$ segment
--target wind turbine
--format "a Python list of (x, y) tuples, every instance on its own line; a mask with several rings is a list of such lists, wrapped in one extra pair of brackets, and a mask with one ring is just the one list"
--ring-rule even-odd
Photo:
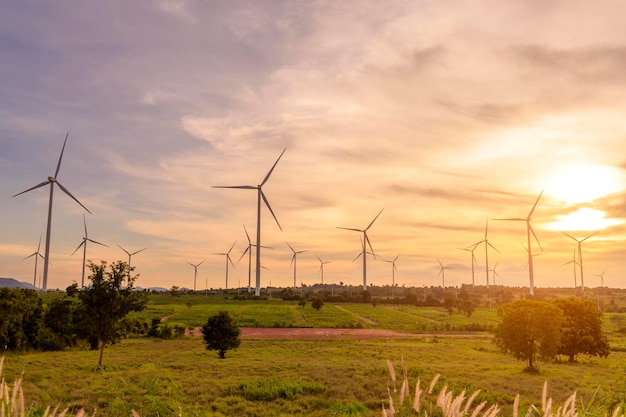
[(42, 290), (46, 292), (47, 288), (48, 268), (49, 263), (51, 231), (53, 194), (55, 182), (59, 187), (59, 188), (69, 196), (88, 212), (91, 213), (88, 209), (65, 188), (56, 178), (58, 176), (65, 147), (69, 133), (67, 133), (65, 139), (62, 149), (55, 172), (54, 176), (48, 177), (48, 179), (26, 190), (14, 195), (13, 197), (23, 194), (40, 187), (50, 184), (50, 190), (48, 212), (46, 236), (45, 249), (45, 253), (44, 257), (47, 261), (44, 264)]
[(272, 215), (281, 231), (282, 229), (265, 195), (262, 190), (263, 185), (268, 181), (273, 171), (286, 149), (284, 149), (261, 183), (256, 186), (245, 185), (241, 186), (213, 186), (213, 188), (225, 188), (248, 189), (257, 190), (258, 197), (257, 198), (257, 225), (256, 248), (256, 281), (255, 296), (260, 296), (260, 290), (261, 286), (260, 282), (261, 278), (261, 260), (260, 260), (261, 242), (260, 238), (261, 232), (261, 198)]
[[(245, 225), (243, 225), (246, 236), (248, 241), (248, 245), (246, 249), (244, 251), (238, 261), (239, 262), (244, 257), (247, 252), (248, 254), (248, 292), (251, 292), (251, 285), (252, 263), (252, 247), (254, 246), (252, 243), (246, 228)], [(262, 246), (261, 247), (263, 248), (272, 249), (272, 247)]]
[(578, 239), (564, 232), (560, 232), (562, 233), (573, 240), (577, 242), (578, 262), (580, 270), (581, 286), (581, 291), (584, 291), (584, 285), (583, 268), (582, 251), (581, 247), (582, 243), (583, 242), (590, 238), (598, 233), (599, 232), (594, 232), (594, 233), (584, 238), (580, 239)]
[(293, 286), (294, 290), (297, 286), (296, 273), (297, 253), (298, 254), (310, 251), (309, 250), (297, 251), (287, 242), (285, 242), (290, 249), (293, 253), (293, 255), (291, 259), (290, 266), (293, 265), (294, 275), (294, 284)]
[(496, 270), (498, 263), (497, 261), (491, 271), (493, 275), (493, 284), (495, 287), (496, 283), (496, 277), (500, 278), (500, 277)]
[(495, 220), (512, 221), (522, 221), (526, 222), (527, 234), (528, 255), (529, 275), (529, 279), (530, 295), (533, 296), (534, 294), (534, 279), (533, 258), (531, 244), (531, 232), (539, 246), (542, 251), (543, 250), (539, 241), (530, 223), (533, 213), (543, 193), (543, 190), (539, 195), (537, 199), (526, 218), (511, 218), (497, 219)]
[(328, 261), (324, 262), (320, 257), (316, 255), (316, 256), (320, 263), (320, 267), (321, 281), (322, 286), (324, 283), (324, 265), (332, 262), (333, 261)]
[(223, 253), (212, 253), (215, 255), (221, 255), (226, 256), (226, 274), (225, 289), (228, 290), (228, 276), (229, 262), (234, 268), (235, 266), (230, 256), (230, 253), (234, 247), (236, 243), (236, 240), (231, 247), (227, 252)]
[(137, 251), (131, 253), (124, 248), (122, 247), (118, 244), (117, 246), (125, 252), (128, 256), (128, 277), (130, 280), (130, 273), (132, 269), (131, 266), (131, 258), (132, 256), (141, 252), (147, 249), (148, 248), (144, 248)]
[(457, 248), (460, 250), (467, 251), (471, 253), (471, 257), (472, 277), (472, 286), (476, 285), (475, 284), (475, 264), (477, 264), (477, 261), (474, 252), (480, 244), (482, 242), (478, 242), (466, 248)]
[(395, 279), (395, 271), (397, 271), (397, 268), (395, 263), (397, 260), (399, 256), (399, 254), (392, 260), (383, 260), (383, 262), (387, 262), (392, 264), (392, 298), (394, 297)]
[(443, 265), (437, 257), (437, 260), (440, 266), (440, 270), (438, 276), (442, 276), (442, 288), (445, 289), (445, 270), (448, 269), (452, 269), (452, 267), (446, 266)]
[(500, 254), (499, 250), (489, 242), (488, 237), (488, 219), (486, 222), (485, 230), (484, 239), (476, 243), (475, 246), (477, 246), (484, 242), (485, 246), (485, 263), (486, 283), (486, 287), (489, 288), (489, 272), (488, 251), (489, 247), (490, 247)]
[(366, 280), (367, 275), (366, 271), (367, 271), (366, 261), (367, 249), (366, 251), (367, 245), (369, 245), (372, 255), (375, 259), (375, 255), (369, 239), (367, 235), (367, 231), (373, 224), (380, 215), (384, 209), (382, 209), (365, 229), (361, 229), (341, 227), (336, 228), (347, 230), (363, 233), (362, 249), (363, 263), (363, 290), (366, 291), (367, 289), (367, 278)]
[(189, 262), (186, 262), (193, 267), (194, 267), (194, 291), (196, 291), (197, 270), (197, 269), (206, 259), (197, 264), (193, 264)]
[(84, 230), (85, 234), (81, 242), (74, 251), (72, 255), (83, 245), (83, 262), (82, 269), (81, 284), (81, 288), (84, 288), (85, 267), (86, 259), (86, 250), (88, 241), (102, 246), (108, 247), (108, 245), (98, 242), (89, 238), (87, 233), (86, 220), (83, 213), (84, 226)]
[(605, 269), (601, 274), (595, 275), (596, 276), (600, 277), (600, 281), (601, 281), (600, 287), (604, 287), (604, 275), (606, 271)]
[(573, 264), (574, 280), (574, 288), (578, 287), (577, 286), (577, 273), (576, 271), (578, 263), (576, 256), (576, 250), (575, 248), (573, 255), (573, 259), (563, 264), (562, 266), (564, 266), (571, 263)]
[(37, 266), (38, 266), (38, 257), (41, 257), (45, 262), (45, 257), (39, 252), (40, 248), (41, 242), (42, 237), (40, 236), (39, 242), (38, 244), (37, 251), (36, 251), (30, 255), (22, 259), (25, 260), (31, 257), (35, 256), (35, 260), (34, 277), (33, 285), (36, 289)]

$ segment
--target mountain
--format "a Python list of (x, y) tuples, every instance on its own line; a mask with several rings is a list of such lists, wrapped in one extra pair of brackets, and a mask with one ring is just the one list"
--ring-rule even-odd
[(36, 290), (38, 288), (36, 288), (31, 284), (23, 282), (20, 282), (12, 278), (0, 278), (0, 288), (4, 287), (9, 288), (19, 288), (32, 289)]

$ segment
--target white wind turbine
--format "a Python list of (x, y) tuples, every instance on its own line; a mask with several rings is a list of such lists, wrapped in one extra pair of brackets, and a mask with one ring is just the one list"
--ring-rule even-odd
[(197, 264), (193, 264), (189, 262), (186, 262), (194, 268), (194, 291), (196, 291), (197, 270), (197, 269), (206, 259)]
[(543, 193), (543, 190), (539, 195), (537, 199), (526, 218), (512, 218), (496, 219), (494, 220), (513, 221), (522, 221), (526, 222), (527, 234), (528, 256), (529, 281), (530, 295), (533, 296), (534, 294), (534, 280), (533, 257), (531, 243), (531, 232), (535, 240), (543, 252), (543, 250), (539, 241), (530, 223), (534, 211)]
[(297, 251), (287, 242), (285, 242), (290, 249), (293, 253), (293, 255), (291, 259), (290, 266), (293, 265), (294, 275), (294, 283), (293, 287), (294, 289), (297, 287), (296, 272), (297, 255), (301, 253), (307, 252), (310, 250)]
[(466, 248), (457, 248), (460, 250), (466, 251), (471, 253), (471, 260), (472, 280), (472, 286), (476, 285), (475, 284), (475, 266), (477, 262), (474, 252), (477, 249), (481, 242), (478, 242)]
[(33, 285), (36, 289), (37, 286), (36, 283), (37, 275), (38, 257), (41, 257), (45, 262), (45, 257), (38, 251), (40, 251), (41, 241), (42, 237), (40, 235), (38, 246), (36, 251), (30, 255), (22, 259), (25, 260), (31, 257), (35, 256), (34, 278)]
[(371, 243), (367, 235), (367, 231), (373, 224), (380, 215), (384, 209), (382, 209), (365, 229), (361, 229), (341, 227), (336, 228), (347, 230), (363, 233), (362, 246), (362, 251), (361, 255), (363, 256), (363, 291), (367, 290), (367, 264), (366, 266), (367, 245), (369, 245), (372, 255), (375, 259), (375, 255)]
[(596, 276), (600, 277), (600, 287), (604, 287), (604, 275), (606, 271), (605, 269), (601, 274), (593, 275)]
[(321, 276), (321, 283), (323, 286), (324, 282), (324, 265), (333, 262), (331, 261), (325, 261), (324, 263), (320, 257), (316, 255), (316, 256), (320, 263), (320, 269), (319, 269)]
[(573, 264), (574, 286), (574, 288), (577, 288), (577, 267), (578, 263), (576, 255), (576, 250), (574, 250), (573, 257), (573, 259), (567, 262), (562, 265), (563, 266), (567, 265), (571, 263)]
[[(248, 245), (242, 254), (238, 261), (239, 262), (244, 257), (247, 252), (248, 254), (248, 292), (251, 292), (251, 286), (252, 264), (252, 247), (254, 247), (247, 231), (245, 225), (243, 225), (246, 236), (248, 241)], [(272, 247), (264, 246), (260, 246), (263, 248), (272, 249)]]
[(69, 133), (66, 136), (55, 172), (54, 176), (48, 177), (48, 179), (26, 190), (14, 195), (13, 197), (23, 194), (40, 187), (50, 184), (50, 189), (47, 224), (45, 248), (45, 253), (44, 258), (48, 261), (44, 262), (44, 267), (42, 288), (43, 292), (47, 290), (48, 269), (49, 262), (51, 233), (52, 211), (54, 184), (57, 184), (61, 190), (69, 196), (88, 212), (91, 213), (88, 209), (65, 188), (56, 178), (58, 176), (65, 147)]
[(125, 252), (128, 256), (128, 277), (130, 280), (130, 274), (132, 269), (131, 264), (131, 260), (132, 256), (141, 252), (147, 249), (148, 248), (144, 248), (131, 253), (129, 251), (122, 247), (118, 244), (117, 246)]
[(262, 190), (263, 185), (268, 181), (273, 171), (286, 149), (284, 149), (261, 183), (256, 186), (245, 185), (241, 186), (213, 186), (213, 188), (225, 188), (248, 189), (257, 190), (257, 225), (256, 248), (256, 281), (255, 296), (260, 296), (261, 280), (261, 268), (260, 249), (262, 248), (260, 239), (261, 233), (261, 198), (272, 215), (281, 231), (283, 230)]
[(84, 236), (81, 242), (77, 247), (72, 254), (76, 253), (81, 246), (83, 246), (83, 258), (82, 269), (81, 284), (81, 288), (85, 288), (84, 281), (85, 275), (86, 255), (87, 243), (88, 241), (102, 246), (108, 247), (109, 246), (89, 238), (88, 235), (85, 217), (83, 213), (84, 227)]
[(438, 276), (441, 276), (442, 278), (442, 289), (445, 289), (445, 270), (448, 269), (452, 269), (452, 267), (448, 266), (444, 266), (438, 258), (437, 259), (437, 260), (440, 266), (440, 270)]
[(578, 239), (564, 232), (560, 232), (562, 233), (573, 240), (577, 242), (578, 262), (580, 270), (581, 287), (581, 291), (584, 291), (584, 284), (583, 269), (582, 250), (581, 246), (583, 242), (590, 238), (598, 233), (599, 232), (595, 232), (588, 236), (584, 238), (580, 239)]
[(391, 263), (392, 265), (392, 298), (394, 297), (395, 279), (395, 273), (397, 270), (396, 264), (395, 263), (397, 260), (399, 256), (399, 254), (392, 260), (383, 260), (383, 262)]
[(235, 266), (230, 256), (230, 253), (234, 247), (236, 243), (236, 241), (235, 241), (228, 251), (224, 253), (213, 253), (213, 255), (221, 255), (226, 257), (226, 268), (225, 285), (225, 289), (228, 290), (228, 278), (229, 262), (235, 269)]
[(491, 270), (491, 271), (493, 275), (493, 284), (495, 287), (496, 283), (496, 277), (500, 278), (499, 274), (498, 274), (496, 269), (498, 264), (498, 262), (496, 262)]
[(484, 242), (485, 246), (485, 263), (486, 283), (486, 287), (489, 288), (489, 275), (490, 269), (489, 271), (488, 251), (489, 247), (490, 247), (500, 254), (499, 250), (493, 245), (489, 242), (488, 237), (488, 219), (486, 222), (485, 230), (484, 239), (476, 243), (475, 246), (477, 246)]

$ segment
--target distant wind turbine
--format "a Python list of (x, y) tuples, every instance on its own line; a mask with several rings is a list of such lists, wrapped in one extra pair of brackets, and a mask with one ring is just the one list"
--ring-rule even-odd
[(604, 275), (606, 271), (605, 269), (601, 274), (595, 275), (596, 276), (600, 277), (600, 287), (604, 287)]
[(321, 276), (321, 283), (323, 286), (324, 282), (324, 265), (332, 262), (333, 261), (328, 261), (324, 262), (319, 256), (316, 256), (320, 263), (320, 269), (319, 269)]
[(397, 260), (399, 256), (399, 254), (392, 260), (383, 260), (383, 262), (391, 263), (392, 265), (392, 298), (394, 297), (395, 279), (395, 273), (397, 270), (396, 264), (395, 263)]
[(45, 249), (45, 253), (44, 258), (49, 261), (44, 262), (44, 267), (42, 288), (43, 292), (47, 290), (48, 269), (49, 264), (51, 229), (53, 194), (54, 188), (54, 184), (57, 184), (61, 190), (69, 196), (88, 212), (91, 213), (88, 209), (65, 188), (56, 178), (58, 176), (65, 147), (69, 133), (67, 133), (65, 139), (62, 149), (55, 172), (54, 176), (48, 177), (47, 180), (26, 190), (14, 195), (13, 197), (23, 194), (40, 187), (50, 184), (50, 190), (48, 212)]
[(490, 247), (500, 254), (499, 250), (493, 245), (489, 242), (488, 237), (488, 219), (486, 222), (485, 230), (484, 239), (480, 241), (475, 244), (477, 246), (481, 244), (482, 243), (484, 243), (485, 247), (485, 263), (486, 283), (486, 287), (489, 288), (489, 275), (490, 269), (489, 271), (488, 251), (489, 247)]
[(88, 236), (85, 216), (83, 213), (84, 227), (84, 236), (81, 243), (77, 247), (72, 254), (73, 255), (83, 245), (83, 260), (82, 269), (81, 284), (81, 288), (85, 288), (84, 281), (85, 273), (86, 255), (87, 241), (103, 246), (108, 247), (108, 245), (98, 242), (89, 238)]
[(129, 251), (122, 247), (118, 244), (117, 246), (125, 252), (128, 256), (128, 277), (130, 280), (130, 274), (132, 269), (131, 264), (131, 260), (132, 256), (141, 252), (147, 249), (148, 248), (144, 248), (131, 253)]
[(257, 225), (256, 248), (256, 281), (255, 296), (260, 296), (261, 280), (261, 260), (260, 255), (261, 247), (261, 198), (269, 210), (281, 231), (283, 230), (262, 190), (263, 185), (268, 181), (273, 171), (286, 149), (284, 149), (278, 158), (261, 183), (256, 186), (245, 185), (241, 186), (213, 186), (213, 188), (225, 188), (248, 189), (257, 190), (258, 197), (257, 198)]
[(197, 272), (197, 269), (206, 259), (197, 264), (193, 264), (189, 262), (186, 262), (194, 268), (194, 291), (196, 291)]
[(38, 246), (36, 251), (30, 255), (22, 259), (25, 260), (31, 257), (35, 256), (34, 278), (33, 285), (36, 289), (37, 285), (36, 283), (37, 279), (37, 275), (38, 257), (41, 257), (45, 262), (45, 257), (39, 252), (40, 250), (41, 241), (42, 237), (40, 235)]
[(573, 240), (577, 242), (578, 262), (580, 270), (581, 287), (581, 291), (584, 291), (584, 284), (583, 269), (582, 250), (581, 246), (583, 242), (590, 238), (598, 233), (599, 232), (595, 232), (588, 236), (584, 238), (580, 239), (578, 239), (564, 232), (560, 232), (562, 233)]
[(223, 253), (212, 253), (215, 255), (221, 255), (226, 257), (226, 272), (225, 285), (225, 289), (228, 290), (228, 278), (229, 262), (234, 268), (235, 266), (230, 256), (230, 253), (234, 247), (236, 243), (236, 240), (231, 247), (227, 252)]
[(367, 249), (367, 245), (369, 245), (371, 252), (372, 256), (375, 258), (374, 252), (370, 241), (366, 233), (380, 215), (384, 209), (382, 209), (365, 229), (361, 229), (341, 227), (336, 228), (347, 230), (363, 233), (362, 246), (363, 266), (363, 291), (367, 290), (367, 267), (366, 263)]
[(511, 218), (497, 219), (495, 220), (512, 221), (522, 221), (526, 222), (527, 234), (528, 259), (529, 271), (529, 279), (530, 295), (533, 296), (534, 294), (534, 278), (533, 259), (531, 243), (531, 232), (535, 240), (543, 252), (543, 250), (539, 241), (532, 227), (530, 222), (532, 218), (532, 215), (543, 193), (543, 190), (539, 195), (537, 199), (526, 218)]
[(471, 260), (472, 280), (472, 286), (476, 285), (475, 284), (475, 266), (477, 262), (474, 252), (477, 249), (481, 242), (478, 242), (466, 248), (457, 248), (460, 250), (466, 251), (471, 253)]
[(445, 270), (448, 269), (452, 269), (452, 267), (448, 266), (444, 266), (438, 258), (437, 260), (440, 266), (440, 270), (438, 276), (441, 276), (442, 278), (442, 288), (445, 289)]
[(498, 274), (496, 269), (498, 264), (498, 262), (496, 262), (491, 270), (491, 271), (493, 275), (493, 284), (495, 287), (496, 283), (496, 277), (500, 278), (499, 274)]
[(293, 253), (293, 255), (291, 259), (290, 266), (293, 265), (294, 277), (294, 283), (293, 288), (296, 288), (297, 286), (296, 273), (296, 269), (297, 255), (301, 253), (308, 252), (308, 250), (298, 251), (297, 251), (287, 242), (285, 242), (290, 249)]
[(577, 288), (577, 267), (578, 263), (576, 255), (576, 250), (575, 248), (573, 255), (573, 259), (563, 264), (562, 266), (568, 265), (568, 264), (572, 263), (573, 265), (574, 284), (574, 288)]

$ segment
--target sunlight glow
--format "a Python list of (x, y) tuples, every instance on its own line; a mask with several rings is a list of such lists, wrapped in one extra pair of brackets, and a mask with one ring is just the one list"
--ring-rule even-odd
[(624, 189), (622, 180), (623, 174), (620, 170), (614, 167), (598, 165), (585, 165), (581, 166), (574, 166), (557, 171), (547, 182), (546, 193), (568, 204), (578, 204), (592, 201), (610, 194), (622, 191)]
[(624, 221), (619, 219), (613, 219), (605, 218), (606, 214), (605, 212), (599, 210), (587, 208), (582, 208), (566, 215), (557, 215), (558, 221), (550, 223), (546, 226), (549, 230), (560, 231), (590, 231), (603, 229), (612, 226), (624, 223)]

